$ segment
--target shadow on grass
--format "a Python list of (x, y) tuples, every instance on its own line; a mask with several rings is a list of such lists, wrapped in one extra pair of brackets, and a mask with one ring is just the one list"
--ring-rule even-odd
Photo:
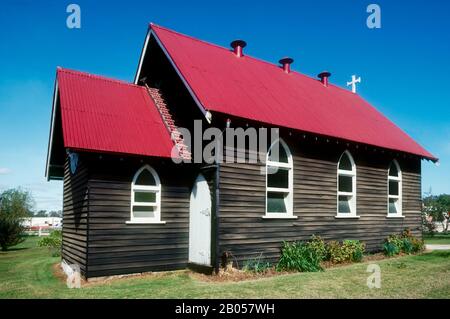
[(430, 261), (437, 258), (450, 258), (450, 250), (438, 250), (434, 251), (415, 256), (416, 259), (425, 260), (430, 260)]
[(10, 252), (27, 250), (31, 249), (36, 248), (38, 247), (37, 242), (40, 238), (36, 236), (22, 236), (23, 240), (19, 243), (17, 245), (8, 247), (9, 248), (5, 251), (4, 251), (0, 249), (0, 253), (4, 254)]
[(450, 233), (437, 233), (433, 234), (427, 234), (423, 235), (423, 237), (425, 240), (428, 239), (450, 239)]
[(34, 247), (11, 247), (13, 248), (9, 248), (5, 251), (0, 251), (2, 253), (6, 253), (14, 251), (17, 251), (26, 250)]

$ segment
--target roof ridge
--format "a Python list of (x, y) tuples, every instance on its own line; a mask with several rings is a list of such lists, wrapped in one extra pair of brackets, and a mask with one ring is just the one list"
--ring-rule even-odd
[(102, 75), (94, 74), (82, 71), (80, 71), (72, 69), (64, 68), (58, 65), (57, 69), (57, 73), (61, 72), (68, 73), (73, 75), (77, 75), (95, 79), (114, 83), (119, 84), (132, 86), (133, 87), (142, 88), (142, 87), (133, 83), (124, 81), (125, 80), (116, 79), (108, 77)]
[(190, 35), (185, 34), (168, 28), (166, 27), (161, 26), (154, 23), (150, 23), (151, 28), (155, 27), (166, 31), (172, 33), (188, 38), (192, 40), (206, 44), (212, 46), (226, 50), (230, 50), (225, 47), (211, 42), (210, 42), (196, 38)]
[[(168, 28), (163, 26), (158, 25), (152, 22), (150, 24), (151, 28), (155, 27), (180, 36), (202, 43), (210, 46), (228, 51), (232, 52), (232, 50), (220, 45), (200, 39), (194, 37)], [(264, 63), (272, 67), (281, 68), (277, 63), (271, 62), (248, 54), (244, 54), (241, 58), (248, 58), (257, 61), (257, 62)], [(320, 80), (311, 75), (305, 74), (295, 70), (296, 69), (291, 69), (291, 73), (304, 77), (313, 81), (319, 82)], [(344, 87), (337, 85), (333, 83), (329, 83), (329, 87), (331, 87), (343, 90), (343, 91), (353, 93)]]
[[(150, 25), (164, 30), (168, 32), (176, 34), (204, 44), (211, 46), (231, 52), (232, 52), (232, 50), (223, 46), (210, 42), (200, 39), (194, 37), (162, 26), (152, 23), (150, 23)], [(244, 58), (248, 58), (253, 59), (257, 61), (262, 62), (274, 67), (280, 67), (276, 64), (259, 58), (246, 54), (245, 54), (241, 57)], [(294, 70), (291, 72), (295, 72), (301, 75), (304, 75)]]

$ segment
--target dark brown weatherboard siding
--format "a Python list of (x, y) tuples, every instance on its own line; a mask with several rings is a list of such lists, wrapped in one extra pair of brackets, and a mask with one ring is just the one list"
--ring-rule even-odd
[[(243, 164), (221, 163), (219, 173), (219, 204), (217, 237), (212, 238), (213, 252), (217, 262), (225, 251), (230, 251), (241, 268), (244, 260), (260, 256), (274, 263), (278, 258), (282, 241), (307, 240), (313, 234), (320, 235), (327, 240), (360, 239), (366, 243), (369, 251), (380, 250), (382, 240), (388, 235), (410, 228), (419, 237), (421, 199), (420, 158), (349, 145), (308, 137), (302, 141), (285, 138), (294, 157), (294, 215), (299, 218), (292, 220), (269, 220), (261, 218), (265, 212), (265, 176), (260, 173), (261, 164)], [(199, 171), (194, 165), (175, 165), (169, 160), (148, 160), (131, 157), (122, 158), (104, 155), (80, 154), (80, 166), (75, 174), (71, 175), (66, 162), (64, 184), (64, 215), (63, 256), (68, 262), (80, 264), (82, 272), (86, 277), (94, 277), (150, 271), (181, 269), (186, 268), (188, 260), (189, 202), (191, 188)], [(136, 171), (145, 164), (149, 164), (158, 172), (162, 185), (161, 219), (167, 224), (151, 224), (131, 225), (125, 223), (130, 219), (131, 181)], [(345, 149), (351, 151), (357, 166), (357, 208), (359, 219), (336, 219), (337, 160)], [(403, 219), (387, 219), (387, 170), (393, 157), (397, 159), (402, 169), (403, 181)], [(213, 172), (207, 173), (210, 178), (210, 186), (214, 191)], [(214, 252), (217, 243), (218, 253)]]
[[(190, 190), (193, 180), (191, 176), (186, 175), (186, 169), (181, 165), (175, 165), (169, 160), (142, 161), (128, 157), (123, 160), (91, 157), (89, 161), (90, 172), (89, 181), (89, 221), (88, 244), (88, 276), (93, 277), (150, 271), (180, 269), (186, 267), (188, 256), (189, 204)], [(130, 218), (131, 184), (134, 173), (145, 164), (150, 164), (157, 172), (162, 183), (161, 210), (161, 219), (167, 224), (125, 224)]]
[[(141, 160), (133, 157), (125, 158), (87, 154), (81, 154), (78, 168), (75, 174), (70, 173), (68, 162), (66, 160), (64, 182), (63, 257), (67, 262), (79, 264), (82, 274), (87, 278), (121, 274), (186, 268), (188, 255), (189, 204), (190, 190), (194, 179), (183, 166), (176, 166), (169, 160)], [(161, 208), (161, 219), (167, 224), (125, 224), (130, 218), (131, 192), (131, 181), (136, 171), (145, 164), (149, 164), (158, 172), (162, 185)], [(190, 171), (196, 171), (191, 167)]]
[[(419, 158), (400, 155), (388, 152), (374, 151), (363, 146), (358, 147), (324, 140), (315, 141), (315, 137), (308, 137), (302, 141), (285, 139), (289, 146), (293, 156), (294, 174), (294, 215), (299, 218), (292, 220), (262, 219), (265, 212), (265, 176), (260, 173), (261, 164), (231, 164), (223, 163), (220, 167), (220, 182), (219, 255), (226, 251), (231, 252), (241, 267), (243, 261), (260, 255), (269, 260), (274, 261), (278, 258), (282, 241), (305, 240), (314, 234), (320, 235), (327, 240), (359, 239), (365, 242), (369, 251), (380, 250), (382, 241), (387, 235), (401, 231), (407, 227), (413, 229), (415, 235), (420, 236), (421, 182), (421, 163)], [(337, 163), (342, 153), (346, 148), (350, 151), (357, 165), (357, 213), (360, 219), (335, 219), (337, 207)], [(406, 218), (387, 218), (387, 178), (389, 163), (394, 157), (399, 161), (403, 176), (403, 214)]]
[(88, 218), (88, 170), (84, 162), (80, 159), (78, 170), (74, 175), (70, 173), (69, 164), (67, 158), (64, 167), (64, 173), (63, 226), (63, 233), (62, 256), (68, 263), (80, 265), (80, 270), (83, 275), (86, 275), (87, 240)]

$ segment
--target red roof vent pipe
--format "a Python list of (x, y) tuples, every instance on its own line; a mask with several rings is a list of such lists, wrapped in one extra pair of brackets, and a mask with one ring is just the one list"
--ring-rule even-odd
[(325, 71), (318, 74), (318, 78), (319, 77), (322, 84), (326, 87), (328, 87), (329, 78), (331, 75), (331, 73), (327, 71)]
[(233, 48), (234, 54), (238, 57), (242, 57), (243, 55), (243, 48), (247, 45), (245, 41), (241, 40), (233, 40), (235, 41), (231, 42), (231, 47)]
[(285, 73), (290, 73), (291, 69), (290, 70), (290, 66), (294, 61), (293, 59), (288, 57), (285, 57), (281, 59), (280, 58), (279, 62), (282, 66), (283, 69)]

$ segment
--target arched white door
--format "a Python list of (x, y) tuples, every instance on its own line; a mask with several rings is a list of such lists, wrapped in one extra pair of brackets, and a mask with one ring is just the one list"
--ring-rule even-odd
[(191, 193), (190, 200), (189, 236), (189, 262), (197, 264), (211, 266), (211, 196), (209, 187), (207, 182), (203, 175), (199, 174), (196, 180)]

